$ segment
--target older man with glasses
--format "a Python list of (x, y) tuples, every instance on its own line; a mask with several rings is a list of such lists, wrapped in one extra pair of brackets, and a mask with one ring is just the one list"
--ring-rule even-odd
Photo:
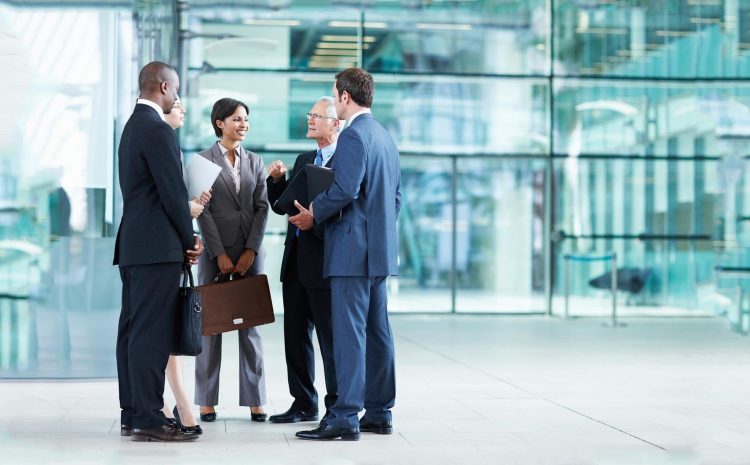
[[(322, 229), (302, 231), (289, 222), (285, 243), (281, 274), (284, 309), (284, 338), (289, 390), (294, 400), (287, 412), (271, 416), (269, 420), (275, 423), (290, 423), (318, 420), (318, 395), (314, 386), (315, 368), (312, 334), (313, 326), (316, 331), (324, 367), (326, 394), (324, 401), (327, 410), (320, 424), (325, 425), (329, 409), (337, 399), (336, 380), (333, 357), (330, 280), (323, 278), (323, 248)], [(317, 150), (302, 153), (297, 158), (288, 179), (308, 164), (329, 167), (335, 151), (340, 125), (332, 97), (321, 97), (307, 114), (307, 138), (317, 141)], [(273, 206), (287, 186), (287, 169), (283, 162), (276, 160), (269, 167), (269, 176), (266, 181), (269, 201), (276, 214), (285, 215), (283, 211)]]

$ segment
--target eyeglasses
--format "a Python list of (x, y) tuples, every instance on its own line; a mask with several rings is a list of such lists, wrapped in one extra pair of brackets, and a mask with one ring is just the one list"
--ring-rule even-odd
[(307, 113), (306, 116), (307, 119), (313, 119), (317, 121), (317, 120), (324, 119), (329, 119), (336, 120), (337, 118), (325, 116), (314, 113)]

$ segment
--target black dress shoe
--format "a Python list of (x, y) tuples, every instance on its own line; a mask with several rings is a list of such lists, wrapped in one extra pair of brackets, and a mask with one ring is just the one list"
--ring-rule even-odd
[(214, 411), (210, 413), (200, 413), (200, 417), (201, 421), (206, 422), (212, 422), (216, 421), (217, 415)]
[(360, 422), (360, 432), (371, 432), (377, 434), (384, 434), (382, 435), (392, 434), (393, 432), (392, 422), (388, 420), (380, 421), (374, 421), (363, 419)]
[(268, 417), (266, 413), (255, 413), (251, 412), (251, 420), (257, 422), (264, 422), (267, 420), (267, 416)]
[(175, 406), (173, 409), (173, 414), (176, 421), (180, 430), (185, 433), (191, 434), (195, 434), (199, 435), (203, 433), (203, 431), (200, 425), (190, 426), (186, 426), (182, 424), (177, 407)]
[(296, 432), (296, 436), (301, 439), (310, 440), (331, 440), (339, 438), (345, 441), (358, 441), (360, 438), (360, 430), (357, 428), (343, 428), (335, 427), (327, 424), (313, 430)]
[(132, 435), (132, 431), (133, 429), (132, 425), (121, 424), (121, 430), (120, 432), (121, 436), (128, 436), (128, 437)]
[(174, 418), (166, 418), (167, 422), (167, 424), (174, 427), (178, 427), (179, 425), (178, 421)]
[(153, 441), (160, 442), (184, 442), (198, 439), (198, 435), (194, 434), (188, 434), (181, 432), (178, 428), (168, 425), (163, 425), (159, 427), (147, 429), (134, 428), (132, 434), (132, 441), (139, 442), (149, 442)]
[(273, 423), (294, 423), (304, 421), (317, 421), (319, 417), (317, 412), (300, 410), (300, 409), (291, 408), (283, 413), (270, 416), (269, 421)]

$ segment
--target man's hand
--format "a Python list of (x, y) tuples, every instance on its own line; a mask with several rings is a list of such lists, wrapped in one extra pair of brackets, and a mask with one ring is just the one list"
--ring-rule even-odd
[(204, 206), (210, 201), (212, 196), (210, 188), (209, 191), (203, 191), (200, 196), (200, 197), (196, 199), (197, 202)]
[(190, 213), (192, 218), (196, 218), (198, 217), (203, 213), (204, 209), (204, 205), (202, 205), (197, 197), (189, 202), (190, 206)]
[(251, 267), (254, 262), (256, 255), (255, 251), (246, 248), (240, 257), (233, 271), (233, 272), (243, 274)]
[(186, 258), (189, 264), (193, 265), (198, 263), (198, 258), (203, 251), (204, 250), (204, 246), (199, 236), (194, 236), (194, 241), (195, 245), (193, 250), (188, 250), (185, 252)]
[(234, 265), (230, 258), (225, 253), (217, 257), (217, 262), (219, 269), (222, 274), (227, 274), (231, 273), (234, 269)]
[(311, 202), (309, 210), (304, 208), (299, 202), (295, 200), (294, 202), (295, 206), (300, 212), (300, 213), (289, 218), (290, 222), (301, 230), (307, 230), (312, 229), (314, 224), (313, 211), (313, 205)]
[(274, 182), (278, 182), (287, 172), (287, 168), (282, 161), (278, 160), (272, 162), (269, 168), (269, 176), (273, 177)]

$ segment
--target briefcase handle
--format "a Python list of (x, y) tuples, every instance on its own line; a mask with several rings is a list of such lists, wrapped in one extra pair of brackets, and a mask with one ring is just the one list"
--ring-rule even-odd
[(192, 273), (189, 267), (183, 267), (182, 272), (182, 281), (181, 288), (184, 288), (183, 289), (188, 287), (188, 283), (189, 281), (189, 286), (190, 288), (194, 288), (194, 281)]
[(219, 272), (215, 277), (213, 281), (213, 283), (217, 283), (230, 281), (244, 278), (245, 276), (240, 273), (226, 273), (226, 274)]

